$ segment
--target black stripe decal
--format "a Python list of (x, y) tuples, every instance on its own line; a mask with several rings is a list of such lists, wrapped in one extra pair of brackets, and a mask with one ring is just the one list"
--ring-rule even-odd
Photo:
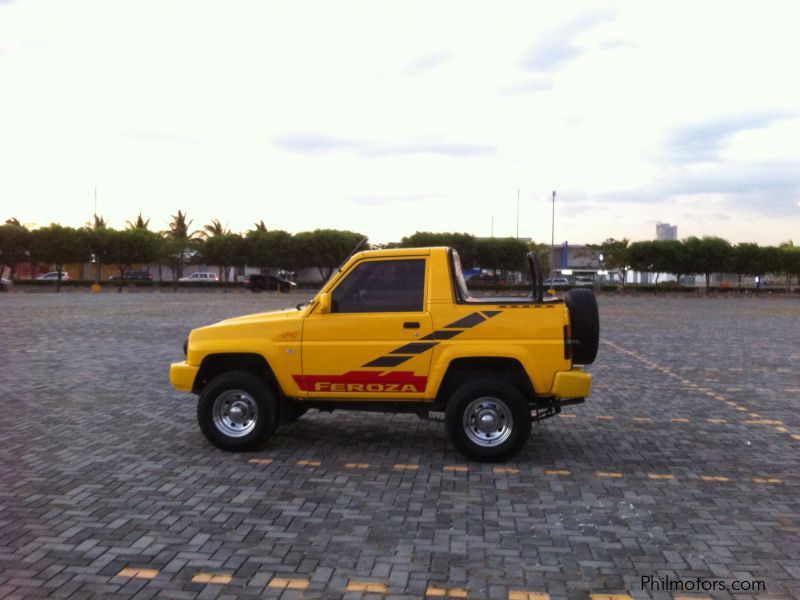
[(496, 315), (501, 313), (503, 311), (482, 311), (482, 313), (485, 317), (490, 318)]
[(382, 356), (362, 366), (364, 367), (393, 367), (398, 365), (412, 358), (411, 356)]
[(436, 345), (436, 342), (416, 342), (414, 343), (410, 343), (403, 346), (392, 351), (391, 350), (391, 354), (419, 354), (424, 352)]
[(438, 330), (422, 338), (422, 340), (447, 340), (459, 335), (463, 331), (457, 330)]
[(476, 325), (482, 322), (487, 319), (478, 312), (475, 312), (457, 321), (446, 326), (446, 328), (462, 328), (462, 329), (474, 327)]

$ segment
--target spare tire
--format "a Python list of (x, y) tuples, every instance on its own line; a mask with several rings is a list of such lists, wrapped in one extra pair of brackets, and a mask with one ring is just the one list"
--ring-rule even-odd
[(593, 292), (587, 289), (573, 289), (565, 296), (571, 324), (572, 352), (573, 362), (579, 364), (590, 364), (596, 359), (599, 343), (599, 316), (597, 300)]

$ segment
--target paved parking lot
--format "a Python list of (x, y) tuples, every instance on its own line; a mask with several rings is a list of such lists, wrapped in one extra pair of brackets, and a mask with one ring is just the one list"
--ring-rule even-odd
[[(196, 427), (194, 397), (171, 391), (167, 378), (168, 363), (182, 357), (181, 344), (190, 328), (230, 316), (296, 303), (303, 295), (168, 293), (43, 294), (14, 293), (0, 296), (0, 598), (31, 597), (215, 598), (236, 597), (329, 598), (454, 597), (518, 599), (609, 597), (730, 597), (732, 581), (767, 588), (735, 597), (800, 597), (800, 370), (800, 301), (789, 298), (601, 298), (602, 343), (591, 401), (540, 425), (524, 452), (507, 465), (466, 463), (446, 442), (443, 425), (414, 417), (313, 412), (282, 430), (263, 452), (228, 454), (208, 446)], [(696, 583), (702, 588), (681, 593), (643, 590), (642, 577)]]

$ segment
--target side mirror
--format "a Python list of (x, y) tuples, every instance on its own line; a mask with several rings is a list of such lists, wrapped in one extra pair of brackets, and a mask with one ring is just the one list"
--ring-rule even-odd
[(317, 305), (317, 312), (321, 314), (326, 314), (331, 312), (331, 296), (327, 293), (322, 293), (319, 297)]

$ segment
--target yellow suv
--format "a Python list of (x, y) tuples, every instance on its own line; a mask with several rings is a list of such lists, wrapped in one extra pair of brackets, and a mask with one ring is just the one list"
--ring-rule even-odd
[(199, 394), (197, 413), (201, 430), (212, 444), (227, 450), (252, 450), (266, 443), (279, 423), (298, 419), (307, 409), (409, 412), (426, 418), (432, 412), (444, 412), (445, 426), (455, 447), (470, 459), (502, 462), (517, 453), (530, 437), (531, 423), (556, 415), (564, 405), (580, 403), (590, 394), (591, 375), (573, 365), (592, 363), (597, 353), (599, 334), (597, 302), (591, 290), (574, 289), (563, 299), (544, 295), (541, 270), (534, 254), (528, 254), (533, 284), (531, 294), (525, 297), (472, 297), (466, 287), (457, 253), (450, 248), (432, 248), (363, 251), (347, 259), (309, 303), (288, 309), (240, 317), (193, 330), (185, 345), (186, 361), (171, 365), (170, 378), (175, 389)]

